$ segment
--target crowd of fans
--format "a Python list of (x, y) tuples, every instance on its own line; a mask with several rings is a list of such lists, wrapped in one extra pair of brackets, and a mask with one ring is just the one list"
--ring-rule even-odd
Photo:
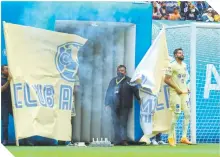
[(209, 22), (220, 22), (220, 16), (207, 2), (203, 1), (194, 1), (196, 2), (190, 1), (154, 1), (152, 2), (153, 8), (153, 19), (158, 20), (191, 20)]

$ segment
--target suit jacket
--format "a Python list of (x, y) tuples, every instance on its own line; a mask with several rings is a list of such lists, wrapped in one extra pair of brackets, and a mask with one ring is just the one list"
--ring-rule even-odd
[[(115, 92), (115, 87), (117, 86), (116, 81), (117, 77), (114, 77), (110, 82), (106, 93), (105, 102), (106, 107), (107, 105), (113, 108), (117, 107), (122, 108), (132, 108), (133, 100), (133, 95), (135, 96), (137, 100), (140, 100), (139, 91), (137, 87), (131, 86), (130, 87), (129, 83), (131, 79), (131, 78), (127, 76), (126, 75), (124, 80), (119, 83), (119, 93), (116, 97)], [(115, 104), (117, 101), (114, 100), (118, 98), (119, 100), (119, 104)]]

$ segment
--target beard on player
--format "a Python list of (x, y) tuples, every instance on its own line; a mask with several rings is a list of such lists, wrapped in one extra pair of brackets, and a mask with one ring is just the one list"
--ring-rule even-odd
[(184, 56), (182, 55), (183, 56), (178, 56), (177, 58), (182, 61), (184, 60)]

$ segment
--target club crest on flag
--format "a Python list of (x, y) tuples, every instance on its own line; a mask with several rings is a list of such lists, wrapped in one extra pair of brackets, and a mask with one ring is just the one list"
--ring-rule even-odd
[(67, 81), (71, 82), (75, 82), (76, 81), (75, 76), (77, 72), (79, 64), (78, 63), (78, 59), (77, 57), (78, 51), (82, 46), (82, 44), (74, 42), (70, 42), (63, 44), (57, 47), (57, 53), (55, 57), (55, 62), (57, 70), (60, 72), (61, 77)]

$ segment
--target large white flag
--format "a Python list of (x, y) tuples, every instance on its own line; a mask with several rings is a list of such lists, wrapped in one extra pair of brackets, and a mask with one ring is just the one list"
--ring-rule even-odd
[[(163, 28), (142, 60), (136, 69), (136, 70), (131, 80), (132, 85), (133, 84), (137, 84), (141, 87), (140, 90), (140, 96), (142, 100), (142, 102), (140, 112), (140, 121), (141, 127), (145, 135), (147, 135), (151, 134), (154, 128), (153, 124), (153, 120), (155, 120), (153, 116), (155, 111), (156, 111), (156, 107), (161, 86), (161, 82), (163, 82), (163, 78), (165, 73), (165, 70), (168, 66), (170, 61), (168, 51), (166, 39), (165, 29)], [(162, 126), (161, 130), (165, 130)]]
[(4, 29), (7, 53), (10, 74), (12, 75), (12, 80), (11, 85), (13, 108), (16, 136), (16, 140), (37, 135), (54, 139), (67, 141), (71, 140), (71, 112), (73, 104), (73, 90), (76, 79), (76, 74), (78, 69), (77, 54), (79, 49), (84, 45), (87, 40), (79, 36), (68, 34), (55, 32), (36, 28), (6, 23), (4, 23)]
[(162, 78), (164, 75), (165, 70), (168, 66), (170, 61), (168, 51), (166, 39), (165, 29), (163, 28), (143, 58), (137, 67), (131, 81), (141, 85), (142, 89), (147, 89), (147, 90), (154, 95), (158, 95)]

